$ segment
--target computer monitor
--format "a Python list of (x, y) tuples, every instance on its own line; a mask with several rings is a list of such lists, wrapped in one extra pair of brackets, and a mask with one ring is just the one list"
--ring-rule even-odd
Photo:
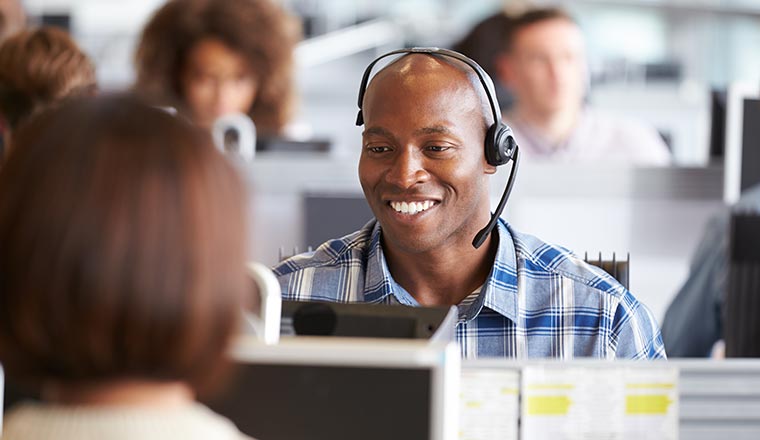
[(742, 192), (753, 185), (760, 183), (760, 84), (741, 84), (730, 85), (727, 92), (726, 151), (724, 166), (724, 201), (729, 204), (735, 203), (739, 198)]
[(264, 345), (250, 338), (240, 341), (233, 350), (236, 361), (236, 374), (219, 397), (205, 402), (214, 410), (230, 419), (247, 435), (268, 440), (332, 440), (336, 439), (453, 440), (457, 434), (457, 421), (460, 365), (458, 349), (454, 343), (432, 343), (420, 340), (404, 340), (304, 337), (284, 339), (277, 345)]
[(261, 152), (300, 154), (306, 153), (315, 154), (325, 154), (330, 152), (331, 148), (331, 142), (329, 139), (319, 138), (304, 140), (298, 140), (279, 137), (273, 137), (258, 137), (256, 143), (256, 151)]
[(319, 191), (309, 190), (302, 195), (304, 215), (304, 244), (315, 248), (326, 241), (360, 229), (372, 218), (373, 214), (362, 192), (345, 192), (337, 193), (333, 191)]
[(760, 357), (760, 323), (756, 317), (760, 312), (760, 213), (754, 212), (734, 212), (731, 218), (729, 240), (729, 262), (727, 270), (728, 286), (725, 301), (724, 329), (725, 353), (727, 357)]
[(709, 152), (709, 158), (712, 160), (723, 159), (725, 150), (726, 132), (726, 102), (727, 94), (725, 89), (713, 89), (710, 93), (710, 108), (711, 112), (710, 123)]

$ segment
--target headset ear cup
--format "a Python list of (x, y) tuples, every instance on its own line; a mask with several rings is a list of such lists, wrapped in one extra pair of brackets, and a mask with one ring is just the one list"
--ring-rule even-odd
[(488, 164), (496, 166), (500, 165), (499, 160), (498, 148), (497, 146), (498, 124), (492, 124), (489, 128), (486, 134), (485, 141), (485, 153), (486, 159)]
[(513, 149), (515, 142), (511, 129), (506, 124), (500, 123), (491, 125), (486, 135), (486, 139), (485, 152), (488, 163), (495, 166), (503, 165), (509, 162), (512, 158)]

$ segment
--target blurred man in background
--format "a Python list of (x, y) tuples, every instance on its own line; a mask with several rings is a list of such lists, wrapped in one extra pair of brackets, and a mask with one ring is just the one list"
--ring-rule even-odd
[(515, 104), (504, 118), (513, 129), (521, 147), (521, 152), (528, 161), (539, 159), (573, 162), (584, 161), (629, 163), (639, 165), (666, 165), (670, 163), (670, 154), (659, 134), (653, 129), (629, 120), (620, 119), (589, 108), (584, 103), (588, 82), (588, 74), (582, 33), (575, 21), (564, 11), (556, 9), (534, 9), (517, 16), (511, 21), (506, 41), (506, 49), (496, 62), (499, 78), (515, 98)]

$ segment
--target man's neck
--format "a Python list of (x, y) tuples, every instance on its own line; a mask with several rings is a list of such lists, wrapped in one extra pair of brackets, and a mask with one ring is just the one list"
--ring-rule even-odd
[(567, 109), (554, 112), (546, 112), (535, 110), (529, 108), (517, 106), (513, 112), (513, 117), (517, 120), (527, 125), (533, 130), (539, 133), (541, 137), (547, 141), (552, 145), (558, 146), (564, 144), (569, 139), (578, 123), (581, 111), (581, 107)]
[(499, 242), (493, 231), (482, 246), (476, 250), (470, 243), (449, 246), (422, 254), (410, 254), (384, 246), (384, 251), (389, 269), (395, 281), (405, 289), (423, 306), (447, 305), (456, 305), (485, 282), (492, 268)]

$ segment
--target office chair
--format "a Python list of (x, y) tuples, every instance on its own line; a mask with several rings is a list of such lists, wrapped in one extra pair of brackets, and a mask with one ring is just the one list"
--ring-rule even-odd
[(729, 234), (728, 288), (726, 292), (724, 318), (724, 337), (727, 357), (760, 357), (760, 321), (757, 317), (760, 312), (760, 213), (733, 213), (731, 220)]
[(625, 260), (617, 260), (615, 252), (613, 252), (611, 260), (604, 260), (600, 251), (597, 259), (589, 259), (587, 251), (584, 255), (584, 261), (587, 263), (602, 269), (612, 276), (627, 289), (629, 289), (629, 277), (630, 257), (630, 253), (627, 254)]

